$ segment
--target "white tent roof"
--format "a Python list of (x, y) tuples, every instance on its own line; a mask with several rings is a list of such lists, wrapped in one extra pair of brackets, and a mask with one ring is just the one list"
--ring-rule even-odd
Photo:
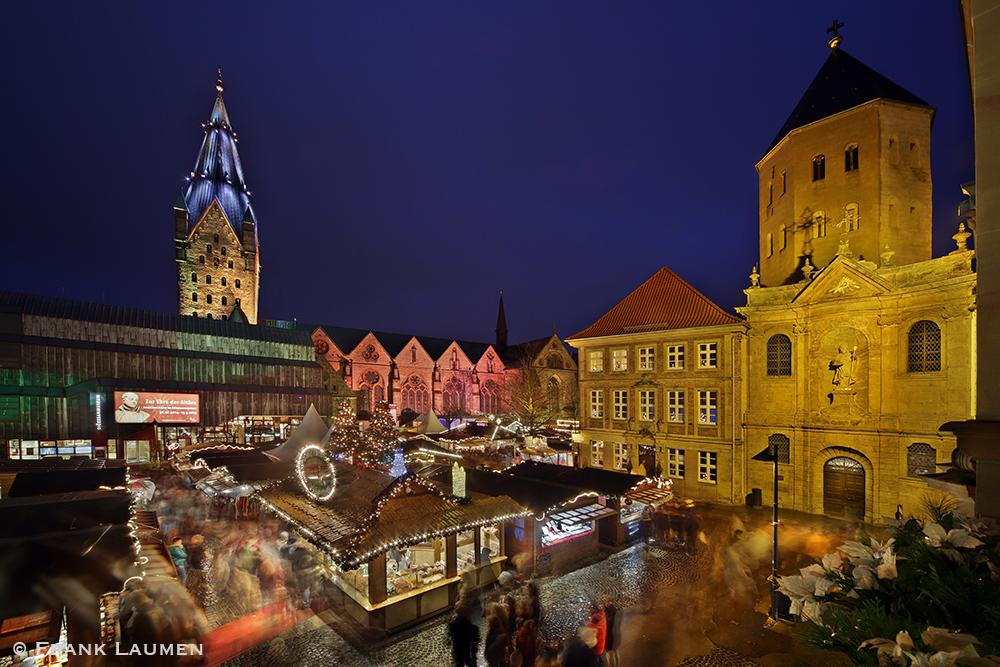
[(417, 433), (430, 434), (445, 432), (447, 430), (431, 408), (428, 413), (422, 417), (423, 421), (415, 430)]
[(288, 463), (294, 461), (301, 449), (310, 444), (325, 446), (329, 441), (332, 434), (332, 428), (327, 426), (312, 404), (296, 430), (285, 443), (266, 453), (277, 461)]

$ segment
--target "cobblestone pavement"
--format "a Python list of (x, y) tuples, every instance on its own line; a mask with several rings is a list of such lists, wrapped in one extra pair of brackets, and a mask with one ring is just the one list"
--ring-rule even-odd
[[(538, 579), (543, 609), (541, 633), (545, 638), (556, 639), (571, 635), (584, 620), (588, 602), (608, 597), (621, 610), (640, 603), (643, 591), (660, 590), (684, 583), (692, 583), (708, 572), (713, 556), (706, 550), (694, 558), (675, 548), (652, 548), (646, 553), (639, 544), (610, 555), (607, 559), (561, 576)], [(451, 615), (444, 615), (376, 642), (361, 637), (330, 613), (324, 613), (225, 663), (225, 667), (243, 667), (295, 665), (316, 666), (333, 664), (354, 667), (444, 667), (451, 664), (450, 646), (446, 634), (446, 624)], [(684, 661), (685, 666), (731, 665), (735, 667), (747, 667), (755, 664), (734, 651), (717, 649), (706, 655)], [(481, 636), (485, 636), (486, 628), (481, 609), (477, 607), (473, 620), (480, 624)], [(495, 596), (488, 592), (483, 599), (483, 606), (488, 606)], [(481, 655), (479, 665), (486, 666)]]

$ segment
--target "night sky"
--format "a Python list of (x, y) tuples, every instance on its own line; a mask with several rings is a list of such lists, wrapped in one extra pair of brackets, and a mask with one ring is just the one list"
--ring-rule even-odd
[(754, 167), (829, 54), (827, 26), (840, 19), (845, 51), (937, 108), (931, 148), (936, 256), (953, 250), (961, 183), (974, 179), (972, 120), (958, 6), (954, 1), (848, 2), (437, 2), (320, 2), (282, 7), (264, 2), (25, 2), (4, 4), (0, 53), (4, 64), (2, 177), (4, 244), (0, 289), (176, 313), (173, 210), (183, 178), (192, 170), (215, 97), (216, 68), (221, 65), (227, 104), (258, 219), (262, 269), (260, 317), (492, 342), (499, 291), (503, 291), (511, 343), (548, 335), (554, 323), (563, 337), (584, 329), (664, 265), (726, 309), (742, 305), (751, 267), (758, 261), (757, 179)]

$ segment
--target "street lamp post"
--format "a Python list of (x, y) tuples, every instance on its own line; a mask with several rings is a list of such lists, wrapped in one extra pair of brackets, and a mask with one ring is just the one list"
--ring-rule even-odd
[(772, 570), (770, 580), (770, 616), (772, 620), (778, 621), (777, 600), (777, 576), (778, 554), (778, 461), (776, 445), (769, 443), (768, 447), (751, 458), (755, 461), (773, 462), (773, 511), (772, 526), (773, 530), (772, 541)]

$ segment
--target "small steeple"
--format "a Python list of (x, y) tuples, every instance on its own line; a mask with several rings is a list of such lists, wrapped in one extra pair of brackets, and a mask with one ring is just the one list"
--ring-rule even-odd
[(218, 77), (216, 85), (216, 90), (219, 92), (220, 96), (224, 89), (221, 74), (221, 65), (218, 69)]
[(498, 315), (496, 330), (496, 347), (500, 350), (507, 348), (507, 340), (508, 332), (506, 322), (503, 299), (501, 290), (500, 297)]

